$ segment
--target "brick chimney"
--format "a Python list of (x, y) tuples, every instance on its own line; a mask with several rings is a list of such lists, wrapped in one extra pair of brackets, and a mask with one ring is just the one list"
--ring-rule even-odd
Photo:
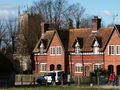
[(41, 35), (43, 38), (45, 33), (48, 29), (49, 31), (49, 24), (47, 24), (43, 22), (41, 24), (41, 34), (43, 35)]
[(101, 28), (101, 19), (97, 17), (99, 16), (94, 16), (94, 18), (92, 20), (92, 26), (93, 30), (99, 30), (97, 29)]

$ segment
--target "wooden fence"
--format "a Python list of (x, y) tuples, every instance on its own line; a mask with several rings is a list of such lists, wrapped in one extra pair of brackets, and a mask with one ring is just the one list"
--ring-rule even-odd
[[(74, 81), (75, 85), (79, 85), (77, 86), (82, 85), (91, 85), (89, 84), (98, 85), (104, 85), (108, 83), (108, 79), (104, 76), (94, 76), (92, 77), (72, 77), (73, 81)], [(120, 81), (120, 78), (119, 79)]]
[[(95, 84), (99, 85), (106, 84), (107, 83), (107, 79), (106, 81), (105, 77), (98, 77), (100, 78), (96, 77), (72, 77), (71, 79), (71, 83), (73, 83), (73, 84), (78, 86), (81, 85), (90, 85), (92, 83), (93, 85), (97, 85)], [(41, 75), (16, 75), (15, 82), (16, 85), (20, 84), (18, 85), (29, 84), (27, 85), (38, 84), (36, 82), (36, 78)]]
[(36, 78), (40, 75), (16, 75), (15, 82), (16, 85), (20, 85), (27, 84), (29, 85), (36, 84)]

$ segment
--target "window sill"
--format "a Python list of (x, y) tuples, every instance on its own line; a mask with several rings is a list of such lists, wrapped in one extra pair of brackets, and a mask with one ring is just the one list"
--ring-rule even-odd
[(120, 54), (115, 54), (119, 56)]
[(56, 56), (61, 56), (63, 54), (56, 54)]
[(109, 54), (109, 56), (112, 56), (116, 54), (114, 54)]
[(45, 71), (39, 71), (42, 72), (47, 72)]
[(50, 56), (57, 56), (54, 54), (50, 54)]
[(77, 73), (84, 73), (82, 72), (74, 72)]
[(50, 54), (50, 56), (61, 56), (63, 54)]

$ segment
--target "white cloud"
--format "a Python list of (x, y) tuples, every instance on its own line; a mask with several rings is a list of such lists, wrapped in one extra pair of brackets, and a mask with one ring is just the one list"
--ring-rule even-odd
[(101, 11), (101, 13), (110, 17), (111, 17), (115, 16), (110, 12), (108, 10), (105, 10)]
[(14, 3), (3, 3), (5, 4), (1, 4), (0, 7), (2, 9), (17, 9), (18, 8), (18, 4)]
[(6, 10), (0, 10), (0, 16), (3, 15), (8, 15), (10, 13)]
[(0, 19), (6, 19), (13, 16), (16, 16), (16, 13), (13, 11), (4, 10), (0, 10)]

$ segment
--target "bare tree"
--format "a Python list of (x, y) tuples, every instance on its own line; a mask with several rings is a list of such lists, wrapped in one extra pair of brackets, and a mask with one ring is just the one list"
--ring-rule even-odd
[(69, 21), (70, 19), (73, 20), (73, 23), (77, 22), (79, 18), (79, 22), (80, 20), (84, 14), (85, 10), (86, 9), (79, 4), (80, 3), (69, 5), (66, 0), (40, 0), (36, 2), (35, 1), (32, 7), (31, 5), (31, 12), (33, 13), (37, 13), (41, 14), (44, 18), (44, 21), (52, 24), (52, 26), (53, 24), (55, 29), (64, 28), (69, 28)]
[[(82, 19), (85, 12), (85, 8), (78, 3), (75, 4), (69, 5), (69, 6), (66, 10), (64, 14), (66, 21), (70, 21), (69, 20), (69, 18), (73, 20), (74, 26), (75, 28), (75, 25), (78, 29), (80, 26), (81, 19)], [(69, 23), (70, 22), (68, 22), (68, 23)]]
[(6, 32), (3, 20), (0, 20), (0, 48), (2, 48), (3, 43), (2, 43), (5, 37)]
[(92, 24), (91, 20), (93, 16), (91, 16), (87, 15), (83, 17), (80, 22), (80, 27), (83, 28), (91, 27), (92, 25)]
[(17, 38), (18, 28), (17, 18), (10, 18), (8, 20), (7, 19), (5, 24), (7, 35), (5, 40), (4, 41), (7, 45), (8, 46), (12, 46), (12, 53), (16, 52), (15, 51), (15, 43)]

